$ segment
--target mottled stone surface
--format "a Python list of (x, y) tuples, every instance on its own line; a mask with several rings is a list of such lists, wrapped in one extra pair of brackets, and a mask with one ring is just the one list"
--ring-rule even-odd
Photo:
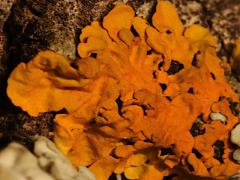
[(109, 9), (113, 0), (100, 1), (100, 0), (81, 1), (73, 0), (66, 0), (62, 1), (56, 0), (21, 0), (12, 7), (12, 12), (4, 26), (4, 31), (8, 37), (7, 43), (8, 65), (11, 70), (20, 61), (27, 61), (40, 50), (49, 49), (63, 54), (73, 60), (76, 56), (76, 44), (78, 41), (78, 35), (81, 29), (95, 19), (97, 19)]
[(181, 18), (187, 27), (192, 24), (199, 24), (209, 29), (211, 33), (217, 37), (218, 41), (218, 52), (219, 56), (223, 59), (228, 59), (230, 58), (234, 42), (236, 38), (240, 36), (240, 0), (197, 0), (193, 1), (175, 0), (171, 0), (177, 7)]
[(32, 137), (36, 135), (41, 135), (47, 137), (51, 139), (53, 136), (53, 132), (52, 134), (53, 128), (53, 119), (54, 115), (51, 113), (46, 113), (39, 116), (35, 118), (33, 118), (22, 112), (20, 113), (1, 113), (0, 116), (0, 149), (4, 147), (10, 142), (15, 141), (19, 142), (29, 148), (32, 149)]
[(11, 11), (10, 10), (13, 4), (14, 0), (4, 0), (0, 1), (0, 80), (4, 73), (6, 68), (4, 60), (4, 46), (6, 39), (6, 37), (3, 31), (3, 28), (4, 24), (8, 17), (11, 13)]

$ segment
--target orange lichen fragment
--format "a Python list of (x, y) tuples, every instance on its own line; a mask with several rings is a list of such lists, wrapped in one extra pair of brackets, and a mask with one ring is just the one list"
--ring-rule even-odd
[[(90, 26), (86, 26), (82, 31), (81, 35), (80, 36), (80, 41), (83, 42), (87, 42), (85, 43), (80, 43), (77, 48), (79, 53), (80, 57), (84, 58), (90, 56), (91, 53), (94, 53), (104, 49), (107, 47), (112, 45), (112, 43), (111, 39), (108, 34), (107, 31), (100, 26), (99, 22), (93, 21)], [(96, 41), (96, 43), (93, 43), (93, 41)]]
[(209, 175), (209, 174), (206, 167), (204, 165), (196, 156), (196, 155), (192, 153), (190, 154), (189, 155), (187, 159), (188, 163), (193, 167), (194, 173), (194, 174), (199, 175), (205, 177)]
[[(64, 154), (67, 154), (71, 148), (73, 144), (74, 140), (73, 133), (71, 130), (71, 129), (75, 129), (78, 130), (73, 132), (83, 132), (84, 128), (84, 126), (83, 125), (73, 121), (76, 120), (71, 117), (71, 116), (63, 114), (57, 114), (55, 118), (55, 142), (61, 149)], [(73, 123), (68, 123), (71, 122)]]
[(164, 158), (163, 163), (163, 164), (170, 168), (171, 169), (172, 169), (179, 164), (179, 159), (180, 161), (179, 157), (178, 157), (175, 155), (168, 155)]
[(142, 43), (146, 45), (148, 48), (149, 51), (151, 49), (147, 44), (145, 41), (146, 37), (146, 30), (149, 26), (146, 20), (139, 17), (135, 17), (133, 20), (133, 24), (132, 25), (134, 29), (135, 29), (138, 34), (140, 38)]
[[(21, 62), (17, 67), (12, 73), (8, 80), (7, 94), (11, 98), (13, 103), (21, 107), (31, 115), (36, 116), (41, 112), (53, 111), (57, 111), (65, 108), (69, 111), (74, 111), (81, 104), (77, 103), (80, 102), (85, 98), (89, 97), (90, 94), (87, 91), (88, 88), (93, 89), (93, 84), (97, 84), (97, 82), (93, 82), (90, 86), (91, 80), (85, 79), (80, 79), (80, 76), (77, 70), (71, 67), (66, 59), (62, 56), (50, 51), (44, 51), (46, 52), (41, 52), (31, 61), (27, 64)], [(89, 86), (85, 92), (80, 92), (75, 89), (85, 87), (89, 84)]]
[(165, 174), (161, 171), (160, 171), (158, 167), (155, 166), (157, 165), (149, 165), (145, 168), (145, 172), (143, 174), (140, 179), (142, 180), (157, 179), (163, 179)]
[[(50, 51), (41, 52), (27, 64), (21, 63), (12, 73), (8, 81), (8, 95), (14, 104), (20, 107), (31, 115), (36, 116), (41, 112), (66, 110), (65, 114), (57, 114), (55, 118), (54, 141), (59, 148), (72, 162), (76, 167), (80, 165), (86, 166), (96, 174), (97, 179), (105, 180), (113, 173), (119, 174), (124, 173), (128, 179), (162, 179), (172, 173), (180, 164), (193, 175), (206, 176), (216, 178), (229, 176), (240, 170), (240, 166), (230, 159), (234, 150), (229, 143), (229, 135), (232, 128), (240, 121), (232, 105), (239, 104), (238, 97), (227, 82), (219, 60), (215, 52), (216, 40), (206, 29), (198, 25), (192, 25), (183, 33), (184, 28), (173, 5), (166, 1), (159, 1), (152, 19), (153, 27), (140, 17), (135, 17), (133, 9), (129, 6), (122, 4), (118, 5), (104, 17), (103, 23), (95, 21), (81, 31), (78, 53), (82, 59), (75, 61), (76, 68), (71, 67), (67, 59)], [(226, 121), (222, 122), (209, 119), (211, 113), (220, 113), (226, 117)], [(196, 123), (198, 127), (197, 135), (193, 133)], [(225, 147), (217, 147), (219, 144)], [(216, 151), (222, 152), (216, 155)]]
[(118, 35), (119, 31), (125, 28), (128, 29), (131, 27), (134, 16), (135, 13), (131, 7), (124, 4), (118, 4), (108, 15), (104, 17), (103, 22), (103, 27), (108, 30), (109, 35), (114, 41), (119, 42), (119, 38)]
[(86, 44), (82, 44), (78, 46), (78, 52), (80, 52), (80, 56), (84, 58), (84, 57), (88, 57), (90, 53), (93, 53), (104, 49), (107, 45), (105, 41), (96, 37), (89, 37)]
[[(141, 149), (139, 152), (132, 155), (124, 162), (125, 169), (122, 169), (126, 178), (131, 179), (139, 179), (144, 180), (150, 178), (150, 177), (154, 179), (161, 179), (169, 174), (169, 169), (167, 166), (161, 165), (160, 166), (159, 161), (157, 157), (158, 156), (158, 152), (156, 148), (150, 148), (146, 149)], [(124, 164), (121, 164), (121, 168), (122, 166)]]
[(147, 27), (149, 27), (149, 25), (148, 25), (146, 20), (139, 17), (135, 17), (133, 20), (133, 26), (136, 31), (143, 42), (144, 40), (145, 42), (145, 36), (146, 38), (145, 32)]
[(112, 173), (116, 166), (117, 166), (118, 160), (113, 158), (114, 157), (108, 156), (104, 158), (97, 161), (92, 165), (91, 166), (89, 169), (94, 173), (98, 180), (104, 180), (108, 179), (108, 178)]
[(136, 149), (131, 145), (121, 145), (117, 147), (116, 147), (114, 152), (115, 156), (124, 158), (125, 157), (126, 157), (132, 154)]
[(125, 177), (129, 179), (139, 179), (142, 175), (144, 172), (144, 167), (140, 166), (136, 166), (138, 167), (127, 167), (124, 172)]
[(177, 13), (175, 8), (170, 2), (166, 1), (160, 0), (156, 8), (156, 13), (153, 15), (152, 20), (153, 25), (161, 32), (165, 32), (169, 30), (170, 31), (179, 35), (181, 35), (183, 31), (183, 25)]
[(216, 47), (217, 43), (217, 41), (215, 37), (205, 28), (199, 25), (195, 24), (194, 24), (189, 27), (188, 27), (184, 33), (184, 36), (189, 40), (191, 47), (195, 50), (197, 49), (202, 50), (210, 46), (211, 47)]
[(218, 121), (214, 121), (210, 124), (205, 126), (205, 134), (195, 137), (195, 141), (194, 148), (200, 152), (201, 152), (202, 156), (207, 159), (214, 156), (214, 151), (212, 147), (215, 142), (219, 139), (223, 139), (227, 132), (225, 125)]
[[(58, 115), (55, 119), (57, 126), (56, 130), (55, 143), (62, 149), (64, 153), (72, 162), (76, 166), (80, 164), (86, 166), (90, 165), (91, 164), (97, 160), (102, 157), (104, 157), (110, 153), (115, 145), (116, 141), (112, 138), (105, 138), (100, 135), (96, 134), (94, 129), (88, 129), (87, 131), (83, 124), (79, 124), (78, 120), (72, 117), (71, 117), (64, 115)], [(94, 144), (99, 148), (95, 150), (93, 149), (92, 149), (92, 144)], [(67, 140), (69, 143), (67, 144), (63, 142)], [(77, 156), (80, 158), (75, 158), (75, 156)], [(71, 122), (73, 123), (68, 123)]]
[(165, 72), (169, 69), (171, 61), (175, 59), (176, 59), (186, 67), (190, 67), (192, 59), (191, 56), (192, 52), (190, 51), (189, 50), (189, 45), (187, 39), (182, 36), (172, 33), (171, 34), (158, 32), (156, 29), (150, 26), (151, 27), (146, 28), (147, 40), (148, 45), (154, 49), (155, 51), (164, 55), (164, 65), (163, 65)]
[(127, 164), (125, 165), (130, 166), (140, 166), (144, 164), (147, 160), (147, 157), (143, 154), (134, 154), (132, 155), (131, 155), (127, 161)]

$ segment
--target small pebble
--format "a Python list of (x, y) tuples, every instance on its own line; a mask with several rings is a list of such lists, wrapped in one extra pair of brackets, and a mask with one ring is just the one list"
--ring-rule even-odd
[(122, 178), (120, 174), (116, 174), (116, 180), (122, 180)]
[(211, 120), (213, 120), (220, 121), (225, 123), (227, 120), (227, 118), (222, 114), (218, 112), (214, 112), (216, 113), (211, 113), (210, 116)]
[(236, 160), (240, 165), (240, 149), (238, 149), (234, 151), (233, 155), (233, 159)]
[(236, 125), (238, 126), (234, 126), (236, 127), (232, 129), (231, 134), (231, 138), (230, 138), (232, 143), (238, 145), (240, 148), (240, 124)]

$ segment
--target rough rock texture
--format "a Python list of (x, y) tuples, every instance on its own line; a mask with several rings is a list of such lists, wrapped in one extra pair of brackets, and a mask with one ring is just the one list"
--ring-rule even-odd
[(5, 70), (5, 68), (3, 64), (3, 60), (4, 62), (3, 58), (5, 58), (4, 55), (4, 44), (5, 44), (4, 42), (6, 41), (6, 37), (3, 31), (3, 27), (6, 20), (10, 14), (11, 12), (10, 10), (14, 1), (15, 0), (4, 0), (0, 2), (0, 79), (3, 75)]
[(75, 43), (78, 39), (77, 34), (79, 34), (81, 28), (87, 25), (94, 19), (98, 18), (109, 9), (108, 6), (110, 6), (113, 0), (102, 1), (98, 0), (87, 1), (67, 0), (62, 1), (56, 0), (19, 0), (12, 8), (12, 12), (4, 26), (4, 31), (7, 36), (7, 45), (6, 47), (8, 56), (7, 67), (11, 69), (19, 63), (19, 61), (27, 61), (40, 50), (49, 49), (63, 54), (67, 56), (71, 59), (75, 59)]
[(33, 136), (38, 135), (47, 136), (45, 137), (52, 138), (53, 134), (52, 135), (53, 128), (52, 124), (53, 114), (49, 113), (47, 113), (43, 114), (38, 117), (34, 118), (30, 117), (25, 113), (20, 113), (12, 114), (14, 113), (8, 114), (1, 114), (0, 117), (0, 149), (4, 147), (10, 142), (15, 141), (19, 142), (29, 148), (32, 149), (32, 140)]
[(185, 24), (185, 27), (195, 23), (203, 26), (208, 28), (214, 36), (215, 35), (218, 39), (218, 50), (219, 56), (223, 59), (229, 59), (231, 56), (233, 45), (236, 38), (240, 36), (240, 0), (210, 0), (212, 1), (206, 0), (185, 1), (181, 0), (170, 0), (175, 4), (179, 11), (180, 17)]

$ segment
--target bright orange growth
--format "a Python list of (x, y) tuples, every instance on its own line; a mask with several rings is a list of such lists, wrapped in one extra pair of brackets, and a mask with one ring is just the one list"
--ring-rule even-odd
[[(95, 21), (83, 29), (80, 38), (81, 42), (78, 46), (78, 52), (82, 59), (76, 61), (78, 68), (74, 69), (65, 58), (50, 51), (41, 52), (31, 61), (27, 64), (21, 63), (12, 73), (8, 81), (8, 95), (14, 104), (20, 107), (31, 115), (36, 116), (41, 112), (66, 110), (67, 114), (58, 114), (55, 118), (55, 143), (72, 162), (75, 166), (82, 165), (87, 166), (95, 173), (98, 180), (105, 180), (114, 172), (118, 174), (124, 173), (128, 179), (160, 179), (172, 173), (172, 169), (181, 163), (189, 173), (200, 176), (225, 177), (235, 173), (240, 170), (240, 166), (231, 160), (232, 150), (228, 141), (230, 132), (234, 125), (239, 122), (238, 117), (233, 115), (228, 100), (238, 102), (238, 98), (227, 82), (215, 52), (216, 39), (204, 28), (197, 25), (192, 25), (185, 30), (173, 6), (168, 1), (159, 1), (157, 8), (152, 20), (153, 26), (149, 25), (145, 20), (135, 16), (132, 8), (123, 4), (117, 5), (103, 20), (102, 24)], [(224, 142), (224, 153), (220, 160), (214, 154), (214, 145), (218, 141)], [(208, 115), (212, 112), (219, 112), (227, 117), (227, 123), (210, 120)], [(201, 116), (201, 127), (203, 133), (193, 136), (190, 131), (192, 127)], [(163, 154), (165, 148), (171, 148), (171, 154)], [(194, 153), (197, 150), (202, 156), (198, 158)], [(132, 27), (137, 33), (133, 34)]]

